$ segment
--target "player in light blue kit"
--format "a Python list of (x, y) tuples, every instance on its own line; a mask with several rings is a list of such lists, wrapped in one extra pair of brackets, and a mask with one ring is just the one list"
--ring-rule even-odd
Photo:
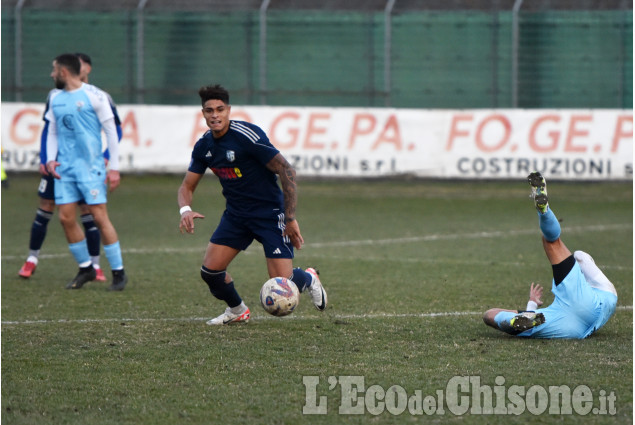
[[(31, 228), (29, 243), (29, 256), (19, 271), (19, 276), (26, 279), (30, 278), (35, 273), (39, 260), (39, 255), (47, 233), (48, 224), (55, 211), (54, 177), (46, 172), (46, 149), (49, 123), (45, 118), (50, 106), (49, 102), (52, 94), (57, 92), (61, 89), (54, 88), (49, 92), (44, 110), (44, 127), (41, 135), (40, 152), (40, 168), (41, 180), (38, 188), (39, 204)], [(85, 202), (79, 201), (80, 218), (85, 230), (88, 248), (93, 266), (96, 270), (96, 281), (107, 281), (100, 266), (100, 251), (101, 239), (99, 231)], [(89, 75), (92, 69), (92, 59), (84, 53), (74, 53), (80, 60), (81, 65), (80, 72), (80, 79), (87, 84)], [(121, 124), (116, 107), (113, 100), (109, 98), (115, 121), (119, 140), (121, 140), (122, 134)], [(109, 160), (109, 153), (107, 149), (104, 153), (104, 159)]]
[[(107, 180), (110, 184), (110, 190), (114, 190), (120, 184), (118, 145), (118, 138), (114, 117), (107, 94), (93, 85), (83, 83), (80, 78), (80, 61), (75, 54), (62, 54), (54, 60), (51, 76), (60, 91), (52, 94), (50, 100), (50, 108), (45, 117), (49, 122), (46, 169), (58, 180), (55, 184), (55, 202), (58, 206), (60, 219), (68, 241), (70, 250), (79, 265), (79, 272), (65, 288), (78, 290), (87, 282), (95, 279), (96, 273), (92, 265), (85, 237), (75, 217), (77, 202), (84, 199), (101, 233), (106, 257), (111, 267), (113, 278), (109, 290), (123, 290), (127, 282), (117, 233), (108, 216), (106, 204)], [(105, 165), (102, 152), (101, 132), (103, 128), (110, 153), (109, 171)]]
[(495, 308), (487, 311), (483, 317), (485, 323), (494, 328), (515, 336), (538, 338), (559, 338), (584, 339), (605, 325), (615, 311), (617, 300), (617, 294), (613, 285), (597, 266), (590, 255), (582, 251), (576, 251), (572, 254), (560, 239), (561, 228), (558, 220), (549, 207), (545, 180), (540, 173), (534, 172), (527, 177), (532, 189), (532, 195), (538, 212), (540, 228), (543, 236), (543, 244), (547, 257), (552, 265), (553, 275), (552, 291), (555, 297), (553, 303), (545, 308), (538, 308), (542, 303), (542, 286), (531, 284), (529, 301), (524, 311)]

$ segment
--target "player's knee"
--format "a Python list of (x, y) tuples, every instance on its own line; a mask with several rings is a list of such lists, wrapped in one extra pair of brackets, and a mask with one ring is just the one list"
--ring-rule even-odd
[(495, 317), (497, 312), (498, 312), (498, 309), (490, 309), (483, 314), (482, 318), (484, 322), (486, 325), (496, 327), (496, 322), (495, 324), (494, 317)]
[(45, 198), (40, 198), (38, 207), (43, 210), (47, 212), (53, 213), (55, 209), (55, 204), (54, 200), (44, 199)]
[(59, 214), (59, 218), (61, 223), (65, 228), (68, 227), (72, 226), (76, 224), (76, 216), (65, 211), (60, 210)]
[(106, 224), (110, 223), (110, 221), (107, 209), (105, 208), (105, 204), (101, 204), (90, 209), (88, 211), (93, 217), (96, 223), (101, 223)]
[(201, 275), (202, 279), (206, 282), (212, 295), (219, 299), (224, 289), (226, 274), (226, 270), (211, 270), (202, 265), (201, 270)]

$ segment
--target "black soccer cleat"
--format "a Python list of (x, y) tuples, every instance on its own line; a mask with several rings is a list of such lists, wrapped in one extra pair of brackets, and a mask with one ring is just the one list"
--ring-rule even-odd
[(113, 277), (111, 285), (106, 289), (109, 291), (123, 291), (128, 281), (128, 278), (123, 269), (119, 270), (113, 270), (112, 273)]
[(532, 172), (527, 178), (529, 183), (531, 187), (531, 197), (533, 198), (535, 206), (538, 211), (543, 214), (547, 212), (548, 206), (548, 197), (545, 178), (538, 172)]
[(80, 267), (78, 273), (73, 280), (68, 283), (65, 288), (68, 289), (79, 289), (83, 287), (85, 283), (96, 279), (96, 271), (91, 264), (87, 267)]
[(510, 324), (513, 328), (515, 330), (519, 332), (523, 332), (545, 323), (545, 318), (543, 313), (528, 312), (524, 312), (517, 315), (511, 319)]

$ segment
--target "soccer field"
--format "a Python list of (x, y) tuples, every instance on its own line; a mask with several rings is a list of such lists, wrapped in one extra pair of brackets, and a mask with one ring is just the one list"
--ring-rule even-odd
[[(296, 311), (286, 318), (269, 317), (259, 305), (259, 288), (268, 277), (261, 246), (256, 242), (229, 267), (239, 292), (253, 313), (249, 324), (209, 328), (204, 321), (221, 313), (226, 307), (211, 296), (199, 273), (205, 247), (225, 205), (214, 176), (206, 176), (197, 191), (193, 209), (206, 215), (192, 236), (179, 234), (176, 195), (182, 176), (123, 176), (121, 187), (109, 197), (109, 213), (119, 235), (130, 283), (122, 293), (106, 292), (107, 283), (92, 282), (76, 292), (63, 289), (78, 269), (68, 250), (57, 216), (51, 221), (36, 273), (27, 281), (16, 275), (27, 253), (29, 232), (37, 202), (38, 175), (11, 175), (10, 188), (2, 190), (2, 424), (327, 424), (468, 423), (472, 424), (581, 423), (616, 424), (633, 423), (633, 183), (564, 183), (547, 179), (552, 208), (562, 223), (562, 239), (571, 250), (587, 250), (615, 285), (619, 296), (617, 312), (607, 325), (587, 340), (525, 340), (513, 338), (483, 325), (481, 314), (491, 307), (525, 308), (531, 281), (551, 288), (551, 270), (542, 248), (537, 218), (526, 181), (486, 182), (407, 181), (299, 181), (298, 219), (306, 245), (296, 255), (295, 266), (318, 268), (329, 297), (329, 308), (321, 314), (304, 294)], [(109, 267), (102, 250), (102, 265), (110, 281)], [(560, 387), (562, 397), (552, 397), (551, 387)], [(488, 399), (496, 414), (487, 414)], [(545, 306), (554, 299), (548, 291)]]

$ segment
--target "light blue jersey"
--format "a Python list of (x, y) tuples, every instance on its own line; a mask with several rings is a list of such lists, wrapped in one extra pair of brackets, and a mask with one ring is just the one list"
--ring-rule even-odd
[[(57, 137), (57, 160), (60, 164), (57, 169), (62, 182), (89, 182), (106, 179), (106, 170), (102, 148), (101, 132), (103, 123), (114, 118), (107, 94), (94, 86), (84, 83), (79, 89), (72, 91), (63, 90), (51, 93), (49, 109), (44, 118), (55, 125), (53, 127)], [(49, 161), (52, 155), (47, 155)]]
[[(40, 163), (45, 166), (47, 162), (47, 142), (49, 127), (49, 122), (46, 116), (50, 108), (50, 102), (52, 97), (62, 91), (62, 90), (56, 88), (51, 90), (48, 94), (43, 117), (44, 125), (40, 141)], [(49, 200), (55, 200), (54, 185), (54, 177), (49, 174), (47, 175), (43, 175), (38, 189), (38, 194), (41, 198)], [(118, 140), (121, 141), (122, 135), (121, 121), (118, 114), (115, 103), (110, 96), (107, 96), (113, 113), (117, 132)], [(110, 159), (109, 151), (107, 148), (103, 153), (104, 158)], [(61, 196), (59, 200), (61, 202), (67, 201), (73, 202), (65, 196)]]
[[(46, 115), (50, 108), (50, 101), (53, 96), (62, 91), (62, 90), (56, 88), (51, 90), (48, 94), (43, 117), (44, 125), (40, 141), (40, 163), (44, 166), (47, 162), (47, 142), (49, 123)], [(114, 118), (117, 132), (118, 140), (121, 141), (123, 133), (122, 132), (121, 121), (115, 104), (112, 98), (106, 93), (105, 94), (107, 95)], [(110, 159), (109, 150), (107, 149), (102, 153), (106, 159)], [(53, 198), (45, 198), (49, 200)]]
[[(561, 338), (582, 339), (587, 337), (604, 325), (614, 313), (617, 303), (617, 297), (614, 293), (592, 287), (587, 281), (577, 260), (572, 269), (563, 281), (557, 286), (552, 280), (552, 291), (555, 296), (553, 303), (545, 308), (537, 309), (535, 313), (542, 313), (546, 319), (544, 323), (517, 335), (521, 337), (544, 338)], [(508, 322), (517, 314), (510, 312), (502, 312), (497, 314), (495, 319), (497, 323)]]

